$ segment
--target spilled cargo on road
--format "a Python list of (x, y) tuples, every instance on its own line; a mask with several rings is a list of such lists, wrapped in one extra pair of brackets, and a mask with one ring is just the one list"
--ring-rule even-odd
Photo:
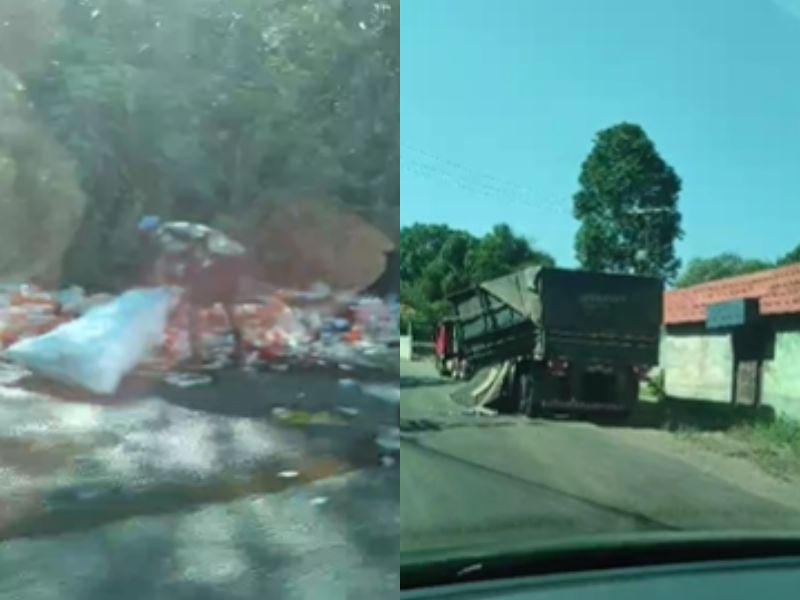
[[(78, 287), (54, 293), (26, 285), (6, 288), (0, 295), (0, 348), (2, 357), (41, 376), (95, 393), (113, 394), (123, 377), (137, 371), (168, 378), (177, 385), (184, 385), (190, 379), (172, 372), (190, 357), (187, 306), (179, 301), (179, 290), (137, 289), (117, 297), (106, 295), (87, 296)], [(308, 292), (281, 290), (247, 299), (235, 307), (235, 317), (244, 337), (248, 369), (304, 367), (374, 368), (385, 371), (395, 365), (399, 336), (399, 309), (396, 303), (379, 298), (334, 292), (322, 286)], [(225, 367), (232, 352), (231, 324), (221, 306), (200, 310), (200, 325), (204, 354), (210, 358), (207, 369), (212, 370)], [(159, 299), (163, 296), (165, 301), (145, 306), (148, 297)]]

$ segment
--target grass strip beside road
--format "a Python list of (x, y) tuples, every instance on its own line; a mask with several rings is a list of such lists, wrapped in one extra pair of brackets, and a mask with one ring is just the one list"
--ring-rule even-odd
[(785, 416), (780, 416), (771, 422), (755, 422), (734, 427), (729, 434), (735, 439), (743, 442), (750, 448), (752, 458), (763, 468), (772, 474), (782, 478), (800, 475), (800, 422)]

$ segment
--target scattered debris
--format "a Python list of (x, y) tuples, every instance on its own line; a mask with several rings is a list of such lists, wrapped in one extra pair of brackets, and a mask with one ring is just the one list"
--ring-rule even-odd
[(498, 411), (484, 406), (475, 406), (469, 408), (464, 411), (464, 414), (470, 416), (497, 416)]
[(376, 443), (382, 450), (390, 452), (399, 452), (400, 448), (400, 434), (399, 427), (382, 427), (376, 439)]
[(364, 385), (362, 387), (363, 392), (367, 394), (393, 404), (398, 404), (400, 401), (400, 388), (396, 385), (374, 384)]
[(315, 506), (320, 506), (326, 504), (328, 501), (328, 497), (319, 496), (315, 497), (310, 500), (310, 504), (311, 504)]
[(340, 406), (336, 409), (343, 414), (352, 417), (358, 416), (360, 412), (357, 408), (348, 406)]
[(299, 472), (295, 470), (285, 470), (278, 473), (278, 477), (286, 479), (291, 479), (296, 478), (299, 476)]
[[(393, 362), (396, 344), (399, 339), (399, 304), (375, 298), (333, 293), (330, 289), (324, 287), (308, 292), (279, 290), (237, 306), (235, 312), (236, 323), (241, 329), (247, 355), (243, 368), (250, 371), (264, 369), (281, 372), (297, 368), (336, 366), (341, 372), (351, 372), (358, 368), (384, 368)], [(0, 286), (0, 351), (6, 351), (16, 344), (45, 335), (60, 327), (86, 319), (95, 319), (99, 308), (110, 314), (119, 301), (130, 293), (117, 297), (106, 294), (87, 295), (81, 287), (73, 286), (52, 293), (31, 285), (7, 285)], [(174, 301), (163, 332), (161, 345), (156, 344), (145, 356), (137, 356), (135, 365), (149, 373), (162, 372), (170, 384), (184, 387), (204, 384), (208, 381), (168, 375), (190, 355), (187, 309)], [(226, 313), (220, 306), (199, 312), (205, 355), (213, 357), (208, 369), (221, 369), (230, 365), (235, 344)], [(109, 353), (98, 353), (95, 346), (93, 361), (108, 360)], [(344, 378), (339, 383), (345, 387), (358, 386), (354, 379)], [(104, 390), (113, 387), (114, 377), (101, 386)], [(75, 368), (69, 368), (70, 375), (75, 375)], [(60, 373), (61, 379), (71, 379)]]
[(293, 410), (282, 407), (276, 407), (271, 411), (274, 418), (284, 424), (296, 427), (305, 427), (314, 425), (341, 426), (348, 424), (343, 419), (327, 411), (312, 412), (300, 410)]
[(176, 387), (183, 388), (187, 388), (210, 384), (213, 380), (211, 376), (204, 374), (171, 372), (164, 379), (165, 382)]
[(0, 362), (0, 385), (13, 385), (31, 375), (31, 372), (16, 365), (8, 363)]

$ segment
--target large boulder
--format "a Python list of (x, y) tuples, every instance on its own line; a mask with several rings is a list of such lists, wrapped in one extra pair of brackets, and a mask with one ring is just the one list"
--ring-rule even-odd
[(23, 83), (13, 73), (0, 67), (0, 282), (14, 282), (35, 279), (46, 281), (58, 281), (64, 252), (71, 243), (83, 216), (87, 202), (78, 182), (76, 166), (68, 154), (37, 121), (28, 104)]
[(275, 285), (296, 288), (307, 288), (317, 283), (324, 283), (335, 289), (364, 290), (380, 279), (387, 267), (387, 257), (395, 248), (395, 244), (378, 228), (348, 209), (341, 203), (326, 199), (283, 199), (272, 203), (251, 225), (248, 231), (238, 232), (251, 249), (261, 276)]

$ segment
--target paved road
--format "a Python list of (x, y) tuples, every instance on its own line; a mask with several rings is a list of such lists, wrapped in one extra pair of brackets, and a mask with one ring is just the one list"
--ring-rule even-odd
[(399, 392), (388, 376), (349, 371), (328, 372), (313, 371), (254, 374), (221, 373), (212, 385), (183, 389), (139, 383), (109, 403), (0, 385), (0, 600), (16, 599), (331, 598), (378, 598), (391, 596), (398, 589), (399, 487), (397, 424)]
[(758, 478), (719, 464), (710, 469), (689, 446), (681, 446), (669, 432), (604, 427), (580, 422), (534, 420), (513, 416), (468, 416), (449, 399), (455, 385), (439, 380), (430, 366), (424, 363), (401, 364), (401, 551), (539, 539), (548, 539), (591, 534), (662, 530), (735, 529), (800, 529), (800, 511), (790, 502), (752, 489)]

